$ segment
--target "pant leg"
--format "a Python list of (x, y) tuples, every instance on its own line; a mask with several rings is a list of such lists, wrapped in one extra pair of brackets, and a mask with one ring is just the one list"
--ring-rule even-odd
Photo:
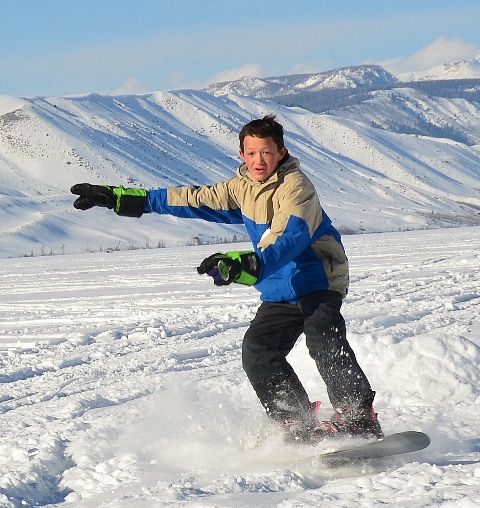
[(301, 418), (303, 414), (308, 412), (310, 405), (307, 393), (286, 358), (299, 336), (303, 331), (303, 317), (297, 305), (286, 302), (275, 303), (269, 302), (263, 302), (259, 308), (255, 317), (246, 333), (243, 342), (242, 359), (243, 367), (259, 399), (271, 418), (281, 421), (293, 418)]
[(357, 362), (355, 355), (347, 340), (345, 322), (340, 310), (342, 302), (341, 295), (331, 291), (326, 291), (308, 295), (302, 298), (299, 303), (305, 322), (306, 343), (311, 356), (315, 361), (320, 374), (325, 382), (330, 400), (334, 408), (344, 410), (348, 408), (370, 407), (375, 395), (364, 373)]

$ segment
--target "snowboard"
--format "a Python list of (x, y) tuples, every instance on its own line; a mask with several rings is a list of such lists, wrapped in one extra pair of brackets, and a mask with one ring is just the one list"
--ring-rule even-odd
[(321, 462), (331, 466), (338, 466), (345, 465), (350, 463), (408, 453), (421, 450), (429, 446), (430, 442), (430, 438), (425, 433), (413, 431), (405, 431), (398, 433), (388, 435), (376, 441), (367, 443), (359, 446), (346, 448), (331, 452), (321, 453), (317, 457)]

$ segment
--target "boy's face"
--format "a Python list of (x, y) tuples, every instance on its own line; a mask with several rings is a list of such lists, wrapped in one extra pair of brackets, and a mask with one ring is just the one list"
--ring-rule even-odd
[(271, 137), (262, 138), (251, 136), (245, 136), (243, 143), (243, 151), (240, 149), (240, 156), (245, 163), (248, 169), (250, 175), (254, 180), (262, 182), (267, 180), (276, 170), (279, 163), (287, 153), (285, 146), (279, 149)]

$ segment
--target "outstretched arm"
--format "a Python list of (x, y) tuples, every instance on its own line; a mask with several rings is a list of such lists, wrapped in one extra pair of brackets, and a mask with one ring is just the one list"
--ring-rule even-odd
[(74, 207), (80, 210), (86, 210), (95, 206), (111, 208), (120, 216), (140, 217), (144, 213), (156, 212), (162, 214), (168, 214), (184, 218), (198, 218), (212, 222), (236, 224), (243, 223), (243, 218), (239, 207), (229, 190), (228, 181), (209, 186), (192, 187), (188, 186), (152, 190), (118, 187), (103, 185), (94, 185), (87, 183), (75, 184), (71, 189), (72, 193), (79, 196), (74, 203)]

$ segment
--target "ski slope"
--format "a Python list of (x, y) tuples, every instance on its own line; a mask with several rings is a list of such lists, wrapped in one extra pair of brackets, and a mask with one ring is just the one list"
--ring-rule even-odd
[[(196, 274), (195, 267), (204, 256), (230, 246), (204, 246), (12, 259), (2, 260), (0, 273), (0, 507), (72, 505), (79, 508), (176, 506), (214, 507), (352, 507), (356, 506), (467, 507), (480, 503), (479, 361), (480, 357), (480, 227), (415, 232), (374, 234), (343, 237), (351, 263), (351, 289), (344, 308), (349, 339), (377, 394), (376, 407), (386, 434), (407, 429), (425, 431), (432, 437), (432, 446), (421, 452), (355, 467), (326, 470), (314, 460), (315, 449), (283, 444), (279, 430), (268, 422), (241, 368), (241, 339), (259, 303), (255, 289), (239, 286), (216, 288), (207, 277)], [(289, 357), (313, 399), (323, 400), (323, 417), (331, 412), (324, 388), (301, 338)], [(334, 450), (334, 443), (323, 443), (317, 450)]]

